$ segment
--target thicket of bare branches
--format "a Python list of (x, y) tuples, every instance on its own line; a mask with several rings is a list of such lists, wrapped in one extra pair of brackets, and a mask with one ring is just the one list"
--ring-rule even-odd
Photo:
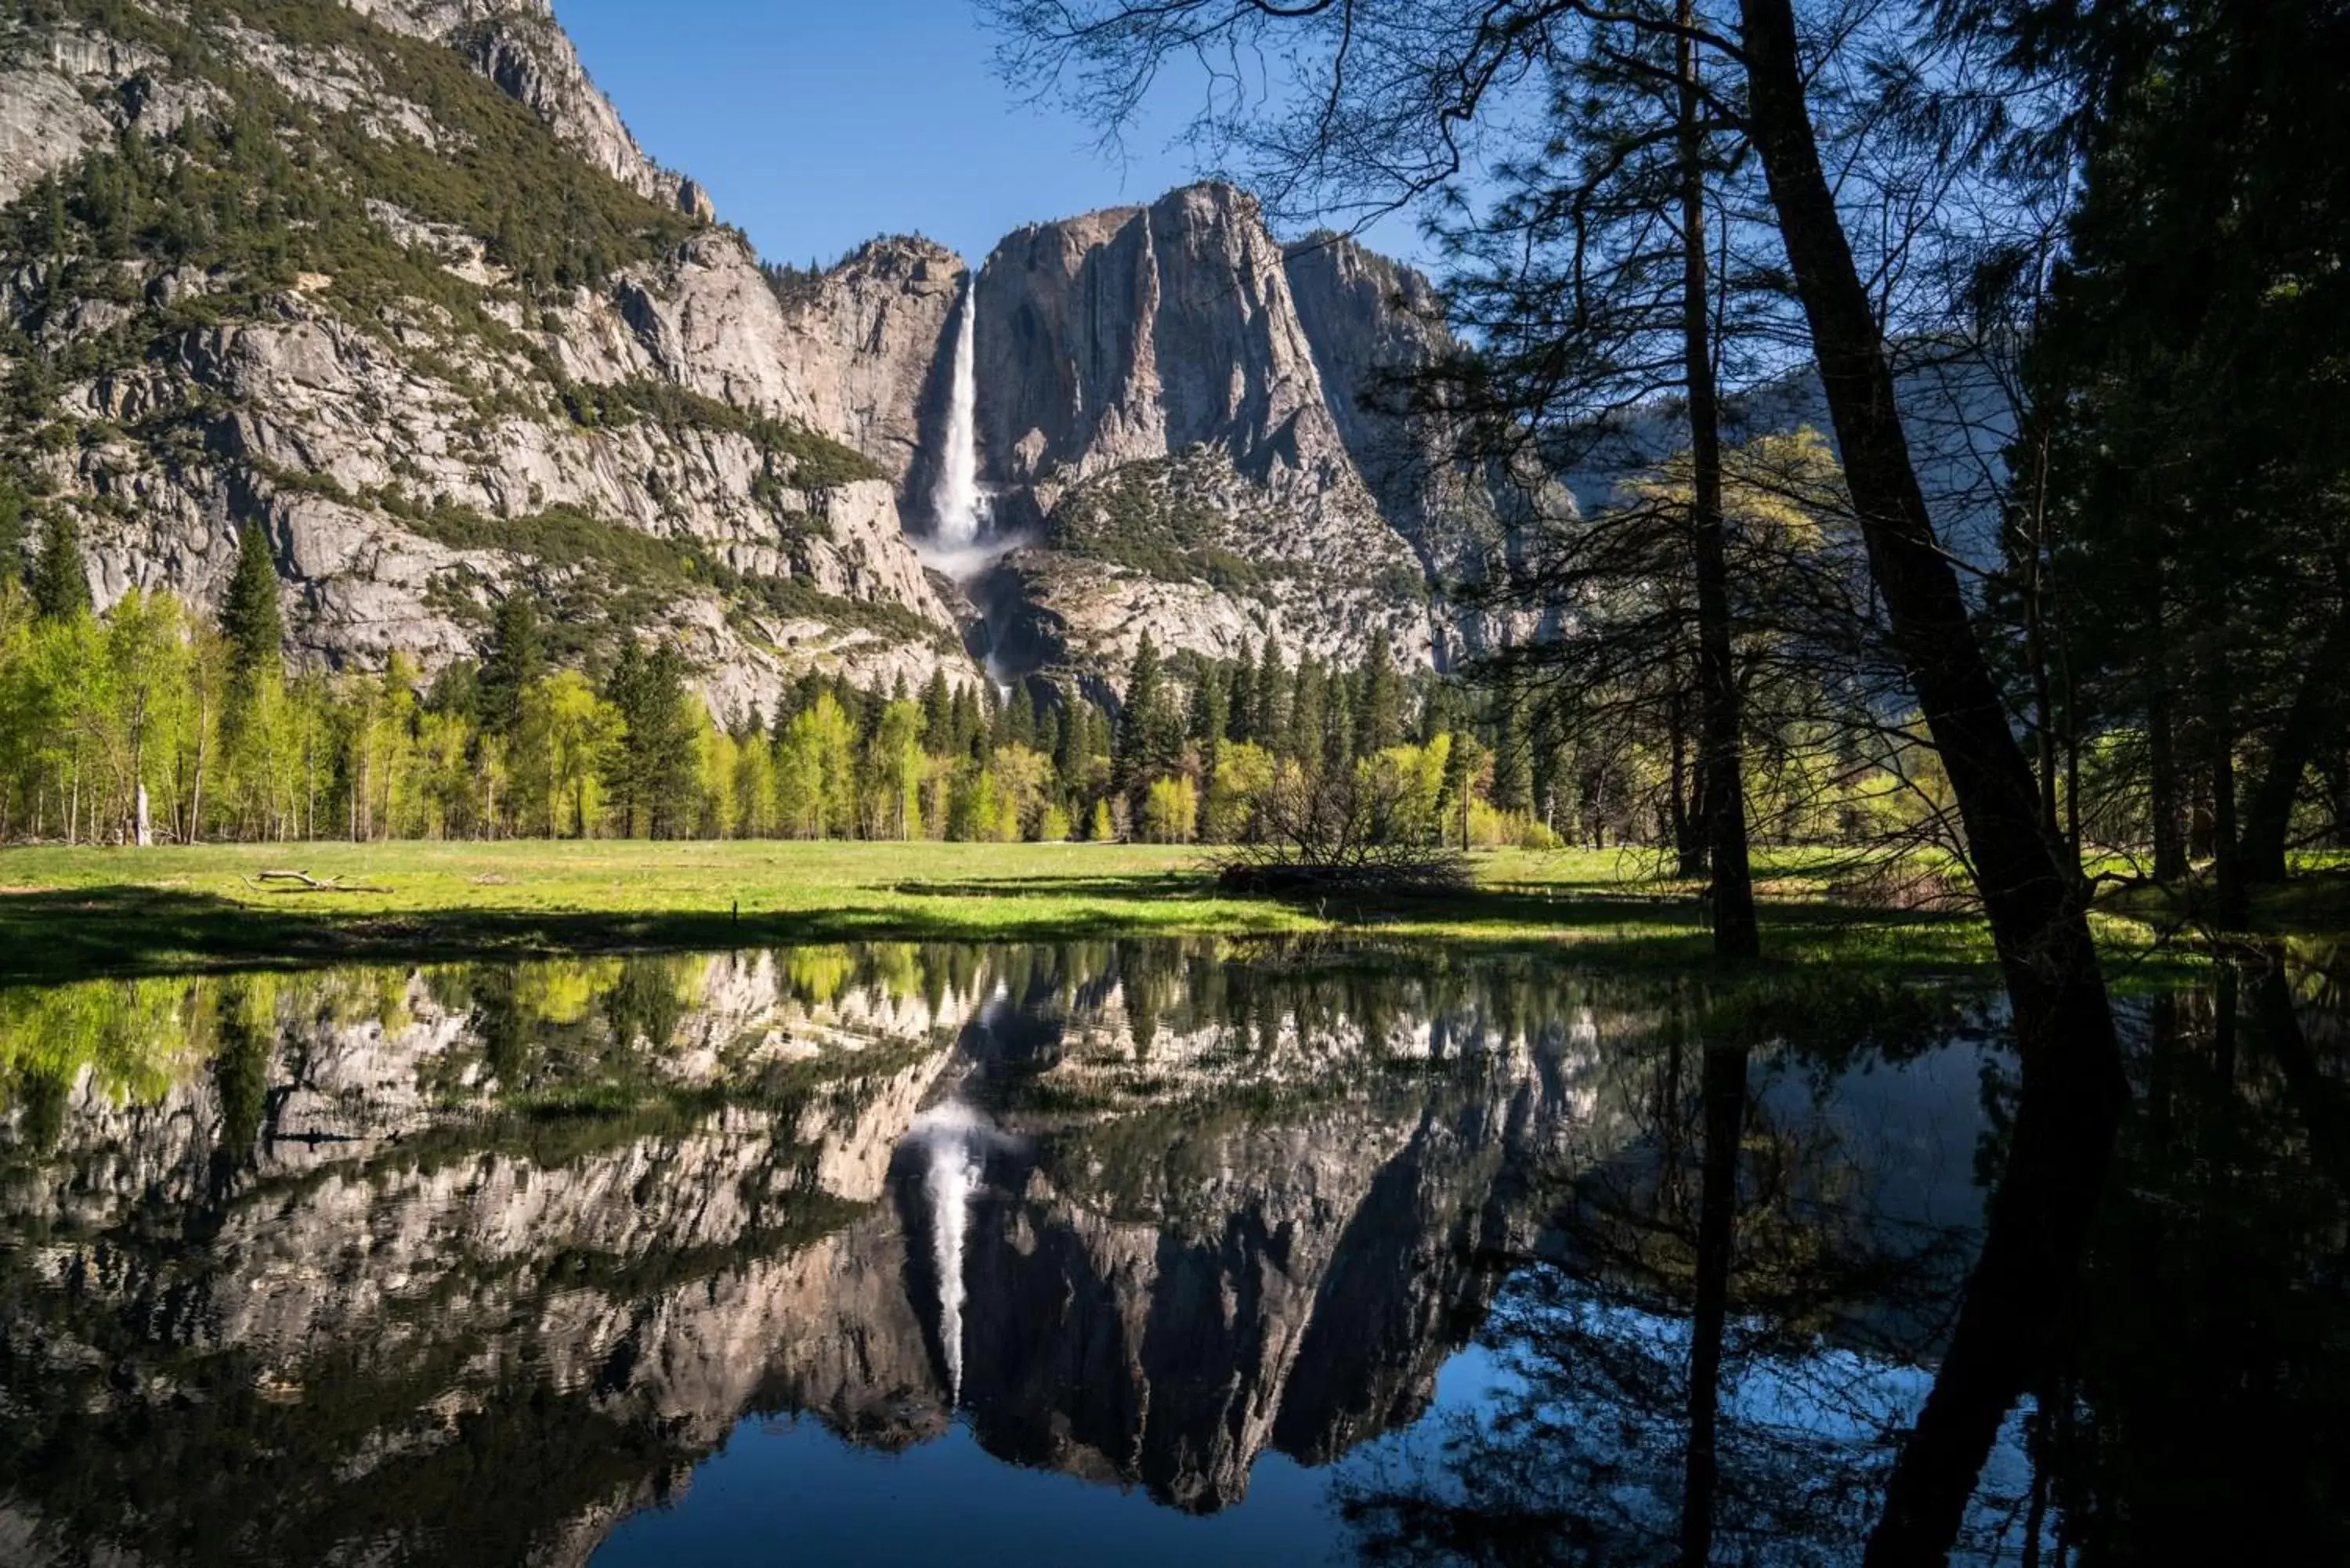
[(1374, 765), (1315, 770), (1286, 768), (1260, 800), (1260, 834), (1254, 841), (1236, 846), (1221, 861), (1220, 882), (1232, 890), (1280, 894), (1436, 894), (1466, 890), (1471, 884), (1465, 854), (1444, 841), (1440, 825), (1431, 820), (1405, 783)]

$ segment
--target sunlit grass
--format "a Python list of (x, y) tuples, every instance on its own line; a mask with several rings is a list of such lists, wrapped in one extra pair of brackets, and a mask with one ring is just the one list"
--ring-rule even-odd
[[(1216, 888), (1213, 852), (1172, 846), (911, 843), (517, 842), (0, 850), (0, 974), (45, 976), (359, 958), (731, 946), (852, 939), (988, 941), (1160, 934), (1262, 935), (1354, 934), (1458, 944), (1574, 947), (1578, 960), (1684, 964), (1704, 961), (1710, 947), (1700, 885), (1669, 878), (1653, 855), (1613, 850), (1491, 851), (1475, 857), (1476, 889), (1461, 896), (1374, 902), (1235, 897)], [(1846, 857), (1814, 851), (1771, 851), (1757, 857), (1767, 949), (1773, 959), (1810, 963), (1976, 968), (1992, 957), (1982, 923), (1962, 907), (1909, 910), (1871, 907), (1849, 890)], [(2100, 937), (2118, 954), (2142, 959), (2158, 929), (2148, 919), (2101, 916)], [(351, 885), (331, 892), (257, 878), (278, 868)]]

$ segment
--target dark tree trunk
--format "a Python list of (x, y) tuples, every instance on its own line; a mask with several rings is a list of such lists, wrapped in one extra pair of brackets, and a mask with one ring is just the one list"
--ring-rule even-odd
[(2234, 737), (2224, 725), (2213, 725), (2210, 763), (2211, 815), (2217, 921), (2226, 929), (2241, 929), (2249, 920), (2249, 890), (2245, 877), (2237, 809), (2237, 792), (2234, 764)]
[(2302, 674), (2294, 699), (2275, 736), (2264, 770), (2244, 804), (2241, 820), (2241, 871), (2247, 885), (2272, 885), (2285, 880), (2285, 852), (2293, 811), (2303, 777), (2338, 713), (2336, 697), (2346, 653), (2350, 655), (2350, 607), (2329, 625)]
[(2064, 867), (2042, 826), (2037, 790), (1974, 635), (1955, 572), (1939, 548), (1909, 455), (1871, 301), (1857, 273), (1819, 156), (1804, 98), (1791, 0), (1742, 0), (1753, 131), (1810, 327), (1851, 491), (1897, 646), (1952, 785), (2015, 1012), (2020, 1042), (2027, 1051), (2079, 1049), (2109, 1061), (2119, 1083), (2113, 1024), (2076, 873)]
[(1908, 449), (1873, 305), (1856, 267), (1809, 118), (1792, 0), (1742, 0), (1751, 124), (1810, 332), (1865, 544), (1902, 661), (1950, 781), (2012, 1004), (2026, 1087), (2009, 1170), (1993, 1199), (1984, 1252), (1964, 1297), (1958, 1330), (1925, 1409), (1897, 1465), (1867, 1557), (1872, 1564), (1941, 1561), (1954, 1539), (1967, 1499), (2005, 1415), (2026, 1386), (2052, 1327), (2052, 1304), (2070, 1292), (2126, 1085), (2077, 867), (2065, 867), (2042, 825), (2038, 792), (1975, 637), (1954, 569), (1940, 551)]
[(2277, 1062), (2286, 1090), (2286, 1097), (2303, 1126), (2313, 1158), (2325, 1168), (2339, 1192), (2350, 1195), (2350, 1091), (2320, 1066), (2300, 1025), (2282, 945), (2268, 950), (2265, 967), (2254, 986), (2254, 1006), (2261, 1041)]
[(1703, 1568), (1710, 1559), (1719, 1485), (1718, 1428), (1721, 1375), (1735, 1237), (1738, 1157), (1742, 1133), (1750, 1054), (1743, 1049), (1708, 1047), (1703, 1055), (1701, 1096), (1704, 1127), (1687, 1414), (1689, 1428), (1679, 1550), (1681, 1568)]
[(2151, 830), (2156, 880), (2168, 886), (2183, 880), (2189, 872), (2188, 810), (2178, 758), (2178, 717), (2167, 618), (2168, 592), (2159, 557), (2149, 562), (2144, 576), (2147, 589), (2147, 621), (2152, 642), (2146, 679)]
[(1689, 754), (1683, 691), (1677, 680), (1668, 702), (1669, 776), (1668, 781), (1668, 826), (1676, 857), (1676, 876), (1687, 879), (1705, 876), (1707, 865), (1702, 768), (1693, 767)]
[(2220, 640), (2225, 630), (2215, 627), (2206, 633), (2200, 691), (2206, 716), (2200, 728), (2204, 745), (2203, 762), (2210, 803), (2210, 834), (2215, 890), (2211, 916), (2224, 929), (2240, 930), (2249, 919), (2249, 890), (2244, 877), (2235, 751), (2238, 741), (2233, 673), (2228, 650)]
[(2189, 870), (2188, 844), (2175, 732), (2174, 704), (2167, 671), (2158, 671), (2147, 705), (2150, 805), (2155, 877), (2159, 883), (2173, 884), (2184, 879)]
[(2054, 1374), (2124, 1104), (2107, 1066), (2083, 1051), (2052, 1051), (2022, 1058), (2023, 1085), (2007, 1164), (1988, 1207), (1984, 1245), (1963, 1293), (1959, 1321), (1916, 1427), (1906, 1440), (1888, 1481), (1884, 1510), (1866, 1546), (1865, 1568), (1897, 1568), (1945, 1563), (1993, 1438), (2022, 1392)]
[[(2188, 772), (2190, 791), (2188, 805), (2188, 851), (2190, 863), (2215, 858), (2216, 849), (2210, 768), (2190, 766)], [(2199, 722), (2189, 726), (2189, 755), (2192, 760), (2201, 752), (2209, 727)]]
[(2350, 847), (2350, 753), (2337, 743), (2324, 759), (2322, 767), (2328, 818), (2327, 840), (2330, 846), (2338, 849)]
[[(1695, 45), (1685, 32), (1678, 44), (1679, 107), (1683, 270), (1684, 367), (1690, 430), (1692, 470), (1691, 534), (1698, 604), (1702, 795), (1711, 872), (1711, 914), (1716, 955), (1733, 959), (1755, 957), (1760, 951), (1743, 796), (1740, 702), (1735, 675), (1723, 506), (1719, 404), (1712, 358), (1711, 306), (1705, 240), (1704, 132)], [(1684, 29), (1693, 25), (1693, 0), (1679, 0), (1679, 16)]]

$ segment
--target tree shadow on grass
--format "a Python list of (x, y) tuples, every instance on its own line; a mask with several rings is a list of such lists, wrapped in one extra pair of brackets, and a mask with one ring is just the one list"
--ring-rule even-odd
[(203, 893), (123, 885), (0, 894), (0, 981), (54, 981), (101, 976), (376, 961), (425, 961), (627, 950), (711, 950), (853, 940), (984, 941), (1066, 940), (1164, 930), (1165, 923), (1121, 922), (1099, 910), (1010, 898), (987, 921), (974, 922), (966, 894), (960, 908), (941, 900), (934, 916), (918, 908), (849, 908), (763, 912), (732, 908), (639, 912), (450, 907), (397, 913), (337, 912), (333, 894), (296, 892), (263, 905)]
[(909, 879), (889, 885), (889, 891), (908, 897), (949, 898), (1068, 898), (1157, 900), (1215, 897), (1220, 894), (1212, 874), (1178, 869), (1166, 871), (1076, 876), (1049, 875), (976, 877), (953, 880)]
[[(1389, 938), (1554, 950), (1571, 944), (1576, 963), (1632, 967), (1703, 964), (1711, 952), (1700, 904), (1668, 890), (1506, 886), (1424, 898), (1291, 899), (1220, 896), (1210, 874), (1171, 871), (1072, 877), (1046, 877), (901, 882), (888, 889), (903, 903), (782, 911), (705, 909), (642, 912), (452, 907), (392, 913), (338, 911), (335, 893), (294, 890), (259, 902), (131, 884), (0, 893), (0, 981), (54, 981), (99, 976), (361, 962), (441, 961), (628, 950), (711, 950), (840, 941), (1053, 941), (1159, 935), (1294, 933), (1299, 917), (1330, 923), (1336, 938)], [(1793, 905), (1769, 908), (1765, 925), (1816, 962), (1822, 944), (1849, 931), (1941, 933), (1953, 958), (1963, 958), (1971, 922), (1949, 914)], [(1211, 899), (1194, 923), (1180, 919), (1180, 906)], [(1871, 961), (1865, 940), (1834, 960)], [(1917, 962), (1917, 944), (1892, 941), (1908, 951), (1877, 956)]]

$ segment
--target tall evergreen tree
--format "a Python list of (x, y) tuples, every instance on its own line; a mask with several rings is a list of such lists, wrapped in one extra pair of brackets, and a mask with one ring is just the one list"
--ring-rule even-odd
[(26, 579), (25, 543), (25, 511), (22, 494), (11, 479), (0, 472), (0, 581), (15, 580), (20, 583)]
[(1227, 740), (1229, 689), (1215, 670), (1202, 666), (1192, 687), (1187, 727), (1190, 739), (1197, 745), (1202, 766), (1211, 774), (1217, 753)]
[(983, 734), (983, 721), (976, 697), (968, 687), (955, 691), (951, 701), (948, 732), (950, 743), (940, 754), (961, 758), (972, 754), (979, 737)]
[(1338, 775), (1350, 766), (1355, 759), (1356, 732), (1352, 683), (1342, 675), (1334, 675), (1329, 683), (1329, 714), (1321, 735), (1320, 760), (1326, 774)]
[(1503, 693), (1495, 727), (1492, 791), (1494, 805), (1503, 812), (1523, 813), (1532, 810), (1534, 796), (1529, 758), (1529, 746), (1522, 714), (1522, 701), (1514, 691)]
[(1014, 684), (1005, 704), (1007, 714), (1003, 737), (1009, 743), (1034, 750), (1037, 743), (1037, 720), (1035, 696), (1025, 679)]
[(276, 670), (282, 662), (284, 630), (279, 582), (266, 538), (257, 524), (248, 522), (239, 529), (237, 559), (221, 612), (221, 629), (229, 645), (233, 671), (247, 679)]
[[(1286, 755), (1309, 765), (1317, 765), (1321, 758), (1327, 719), (1327, 688), (1318, 659), (1309, 653), (1300, 659), (1286, 717)], [(1267, 663), (1267, 671), (1279, 670), (1277, 659)]]
[(1384, 628), (1376, 632), (1361, 675), (1355, 715), (1355, 754), (1367, 757), (1400, 743), (1404, 738), (1403, 695), (1399, 673), (1395, 666), (1390, 641)]
[(1066, 725), (1066, 712), (1061, 705), (1044, 700), (1041, 692), (1035, 711), (1035, 734), (1031, 743), (1042, 755), (1057, 760), (1062, 753)]
[(942, 668), (935, 670), (925, 688), (922, 699), (925, 747), (933, 754), (943, 754), (954, 750), (955, 717), (952, 695)]
[(1251, 723), (1252, 738), (1260, 745), (1277, 751), (1283, 748), (1289, 714), (1291, 682), (1277, 639), (1269, 637), (1264, 646), (1256, 678)]
[(477, 691), (478, 721), (485, 733), (504, 738), (515, 735), (520, 726), (525, 692), (545, 674), (546, 666), (543, 630), (533, 598), (526, 590), (517, 586), (499, 600), (494, 615), (490, 643), (481, 669)]
[(1064, 794), (1073, 800), (1089, 784), (1093, 703), (1081, 695), (1074, 695), (1064, 707), (1058, 743), (1055, 753), (1055, 768)]
[(1257, 699), (1256, 652), (1253, 640), (1244, 640), (1241, 654), (1231, 673), (1226, 704), (1228, 738), (1237, 742), (1246, 742), (1255, 738), (1254, 728)]
[(68, 507), (57, 506), (50, 510), (32, 576), (32, 595), (37, 613), (45, 619), (62, 620), (90, 612), (93, 604), (76, 516)]
[(1160, 660), (1149, 631), (1144, 632), (1128, 673), (1114, 754), (1115, 768), (1121, 789), (1132, 790), (1147, 779), (1151, 733), (1162, 699)]
[(694, 825), (695, 731), (684, 689), (686, 668), (681, 653), (665, 643), (648, 656), (633, 639), (626, 640), (608, 683), (607, 696), (619, 713), (622, 730), (606, 763), (607, 785), (628, 837), (642, 830), (658, 839), (678, 836)]

